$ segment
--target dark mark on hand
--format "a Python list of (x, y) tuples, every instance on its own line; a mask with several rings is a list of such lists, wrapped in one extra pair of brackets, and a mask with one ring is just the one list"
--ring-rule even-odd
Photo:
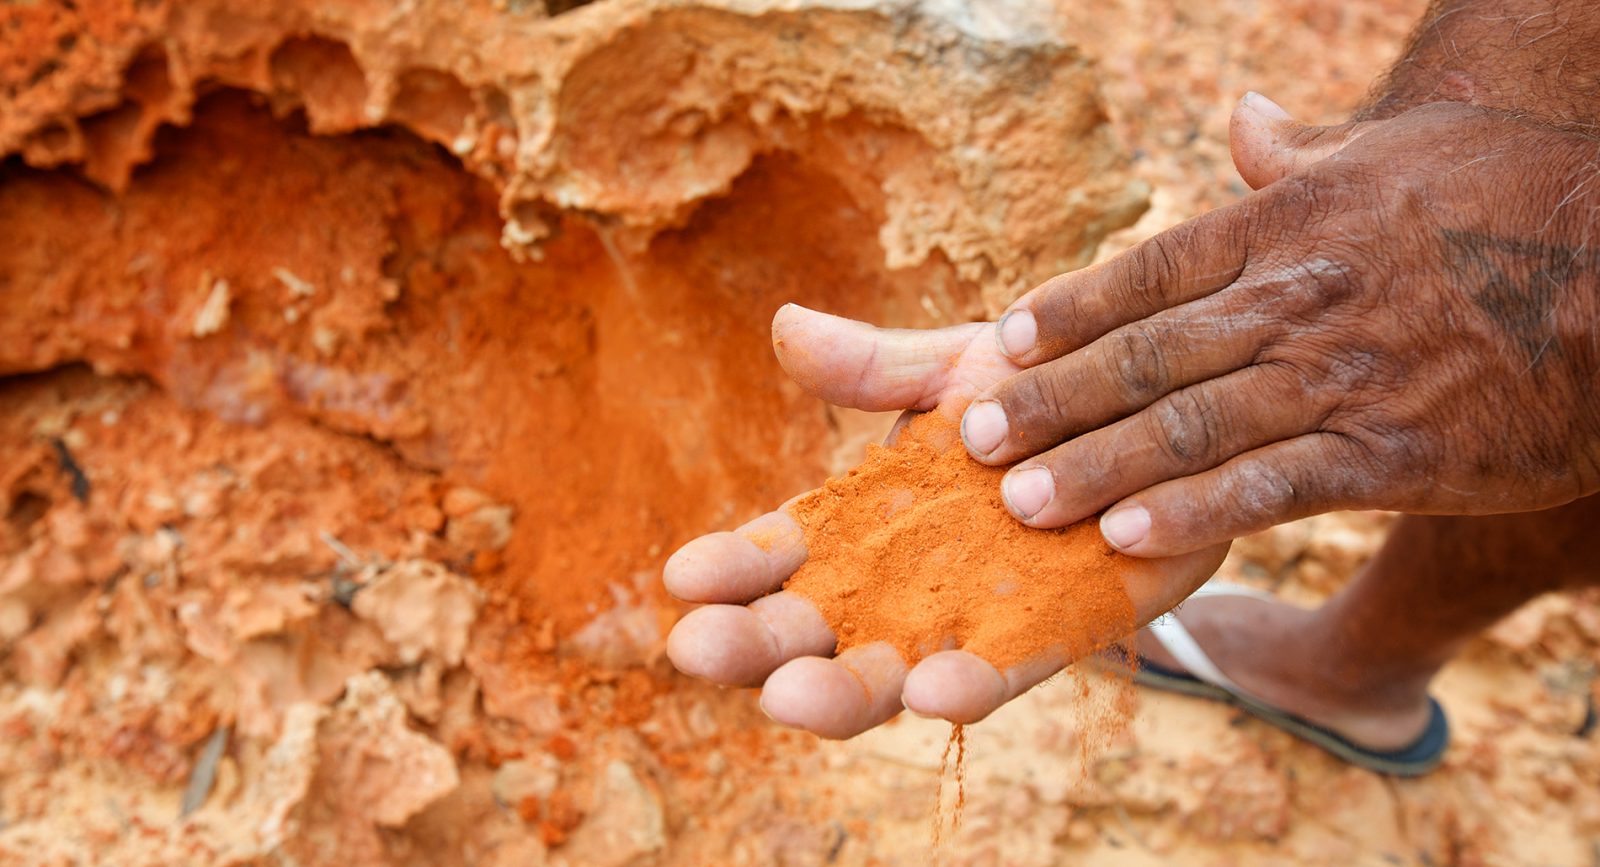
[(1442, 232), (1448, 259), (1467, 277), (1481, 281), (1470, 297), (1497, 326), (1516, 342), (1534, 368), (1546, 357), (1561, 352), (1556, 342), (1555, 309), (1572, 281), (1580, 274), (1600, 271), (1600, 252), (1578, 247), (1499, 237), (1480, 232), (1446, 229)]

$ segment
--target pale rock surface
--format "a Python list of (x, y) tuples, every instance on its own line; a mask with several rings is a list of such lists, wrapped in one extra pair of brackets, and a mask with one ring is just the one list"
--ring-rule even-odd
[[(0, 862), (154, 864), (929, 863), (935, 778), (948, 727), (909, 718), (842, 746), (782, 737), (744, 695), (673, 678), (656, 651), (675, 608), (634, 581), (689, 534), (734, 524), (852, 462), (882, 421), (823, 411), (767, 370), (770, 307), (814, 291), (845, 313), (908, 326), (947, 323), (993, 311), (1030, 282), (1141, 238), (1244, 193), (1227, 164), (1227, 108), (1253, 88), (1316, 120), (1338, 120), (1397, 45), (1420, 2), (1296, 0), (1284, 4), (849, 2), (606, 0), (552, 16), (539, 2), (283, 3), (43, 2), (0, 4), (0, 151), (12, 155), (0, 182), (0, 461)], [(1600, 818), (1600, 750), (1585, 723), (1600, 665), (1600, 599), (1589, 593), (1538, 604), (1472, 646), (1436, 684), (1458, 731), (1446, 768), (1427, 780), (1392, 783), (1346, 767), (1226, 708), (1067, 674), (970, 730), (967, 820), (942, 853), (951, 864), (1589, 864)], [(1242, 540), (1224, 574), (1317, 605), (1371, 557), (1388, 517), (1333, 514)], [(204, 806), (182, 819), (177, 805), (213, 732), (232, 732)], [(409, 587), (455, 603), (446, 621), (412, 622)], [(384, 569), (424, 563), (417, 574), (360, 604)], [(53, 442), (60, 439), (91, 486), (81, 502)], [(461, 585), (484, 589), (473, 625), (461, 627)], [(228, 285), (200, 330), (193, 326), (220, 279)], [(1112, 232), (1136, 215), (1149, 185), (1155, 206), (1135, 227)], [(1140, 157), (1124, 159), (1113, 126)]]
[[(147, 4), (128, 1), (47, 16), (14, 7), (3, 16), (37, 28), (40, 42), (93, 25), (100, 38), (62, 50), (22, 44), (0, 81), (11, 107), (0, 119), (0, 154), (18, 152), (33, 166), (80, 164), (90, 177), (115, 189), (125, 188), (132, 168), (150, 157), (152, 136), (161, 123), (185, 123), (199, 89), (217, 83), (266, 94), (279, 112), (303, 106), (314, 132), (329, 134), (395, 122), (440, 143), (501, 187), (506, 245), (536, 256), (559, 211), (589, 212), (625, 230), (635, 246), (663, 227), (680, 224), (701, 200), (721, 194), (760, 154), (789, 150), (829, 166), (847, 185), (883, 196), (886, 218), (879, 234), (889, 265), (906, 268), (938, 255), (954, 263), (961, 278), (982, 284), (991, 313), (1043, 276), (1088, 263), (1102, 235), (1137, 218), (1147, 194), (1112, 139), (1088, 60), (1066, 42), (1047, 6), (1014, 0), (961, 3), (944, 0), (609, 0), (548, 20), (534, 3), (508, 8), (434, 0), (409, 4), (403, 14), (379, 14), (358, 2), (295, 2), (267, 7), (238, 0)], [(195, 322), (196, 335), (218, 327), (227, 301), (212, 301)]]
[(517, 806), (528, 798), (547, 799), (555, 792), (560, 782), (560, 761), (548, 754), (540, 752), (528, 757), (507, 762), (495, 772), (491, 786), (492, 793), (499, 802), (508, 806)]
[(225, 810), (219, 805), (202, 810), (196, 817), (195, 823), (215, 825), (222, 833), (223, 850), (240, 860), (267, 855), (277, 850), (301, 830), (297, 810), (310, 794), (318, 763), (317, 731), (328, 713), (326, 706), (310, 703), (299, 703), (287, 708), (281, 733), (268, 749), (261, 762), (237, 796), (232, 810)]
[(598, 867), (617, 867), (637, 862), (641, 857), (660, 850), (666, 845), (664, 810), (659, 795), (641, 779), (634, 768), (622, 760), (611, 760), (604, 764), (594, 797), (594, 804), (599, 810), (594, 820), (580, 825), (567, 844), (562, 857), (557, 863)]
[(343, 697), (324, 722), (320, 734), (319, 784), (329, 787), (325, 794), (341, 811), (352, 816), (368, 818), (382, 826), (395, 828), (456, 788), (460, 781), (454, 758), (440, 744), (407, 726), (405, 709), (386, 678), (374, 671), (350, 679)]
[(450, 667), (461, 663), (482, 598), (482, 592), (465, 580), (430, 561), (409, 559), (382, 570), (356, 593), (351, 607), (355, 614), (374, 623), (385, 639), (397, 649), (399, 661), (407, 665), (415, 665), (425, 657), (433, 657)]

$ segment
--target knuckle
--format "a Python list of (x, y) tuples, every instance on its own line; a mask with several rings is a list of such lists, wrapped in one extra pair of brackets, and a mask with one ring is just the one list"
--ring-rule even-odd
[(1170, 389), (1172, 374), (1161, 334), (1147, 327), (1131, 326), (1120, 330), (1111, 336), (1108, 348), (1108, 375), (1119, 384), (1128, 402), (1142, 405), (1166, 394)]
[(1265, 311), (1285, 333), (1308, 332), (1323, 334), (1341, 330), (1352, 333), (1361, 326), (1358, 320), (1347, 318), (1340, 320), (1329, 319), (1335, 314), (1361, 314), (1379, 302), (1379, 292), (1368, 291), (1383, 284), (1381, 273), (1384, 269), (1375, 258), (1355, 249), (1342, 249), (1324, 242), (1317, 253), (1278, 264), (1266, 269), (1257, 287)]
[(1316, 414), (1315, 424), (1320, 428), (1338, 413), (1355, 411), (1365, 413), (1392, 400), (1407, 380), (1407, 366), (1390, 353), (1357, 345), (1346, 346), (1317, 340), (1297, 339), (1274, 342), (1263, 347), (1252, 361), (1264, 380), (1270, 384), (1271, 392), (1266, 398), (1290, 401)]
[(1414, 424), (1384, 407), (1394, 404), (1384, 401), (1374, 405), (1345, 405), (1325, 426), (1326, 431), (1340, 436), (1357, 447), (1378, 473), (1388, 473), (1432, 466), (1439, 456), (1437, 446)]
[(1295, 291), (1302, 296), (1303, 303), (1311, 310), (1318, 311), (1344, 306), (1360, 295), (1365, 282), (1362, 277), (1361, 271), (1350, 258), (1325, 255), (1317, 255), (1295, 264)]
[(1073, 389), (1068, 381), (1069, 377), (1058, 363), (1050, 363), (1024, 372), (1013, 380), (1015, 386), (1001, 395), (1007, 416), (1017, 420), (1017, 430), (1013, 431), (1013, 436), (1026, 436), (1030, 431), (1047, 436), (1061, 430), (1071, 409)]
[(1260, 404), (1284, 407), (1284, 418), (1292, 423), (1303, 433), (1322, 429), (1348, 398), (1350, 391), (1331, 384), (1319, 363), (1301, 358), (1293, 351), (1285, 352), (1273, 349), (1257, 361), (1253, 369), (1258, 373), (1260, 385), (1258, 393), (1250, 396)]
[(1330, 468), (1330, 477), (1337, 481), (1333, 491), (1349, 502), (1370, 506), (1399, 505), (1408, 500), (1417, 480), (1427, 478), (1430, 474), (1418, 472), (1431, 461), (1429, 444), (1417, 432), (1372, 413), (1364, 413), (1354, 418), (1338, 417), (1323, 428), (1327, 438), (1323, 458)]
[(1326, 360), (1327, 383), (1343, 393), (1353, 393), (1363, 385), (1387, 379), (1385, 372), (1387, 365), (1384, 354), (1368, 349), (1353, 346), (1331, 353)]
[(1236, 516), (1243, 525), (1260, 528), (1276, 524), (1293, 516), (1305, 498), (1305, 494), (1282, 468), (1271, 462), (1257, 460), (1240, 463), (1230, 475), (1220, 507)]
[(1178, 277), (1185, 229), (1177, 228), (1153, 237), (1136, 247), (1130, 254), (1129, 267), (1124, 273), (1124, 279), (1111, 287), (1115, 299), (1124, 309), (1144, 309), (1166, 297), (1168, 287), (1172, 286)]
[(1405, 382), (1411, 381), (1413, 364), (1383, 349), (1356, 344), (1331, 347), (1313, 360), (1316, 372), (1314, 380), (1309, 383), (1309, 389), (1338, 405), (1367, 406), (1387, 402), (1403, 391)]
[(1188, 389), (1171, 395), (1154, 405), (1149, 416), (1154, 429), (1151, 434), (1172, 462), (1181, 466), (1189, 466), (1205, 462), (1216, 455), (1221, 437), (1221, 420), (1212, 405), (1194, 389)]
[(1323, 447), (1320, 458), (1330, 470), (1330, 475), (1339, 483), (1333, 486), (1342, 492), (1351, 493), (1363, 487), (1364, 480), (1387, 477), (1394, 479), (1401, 468), (1383, 461), (1383, 455), (1393, 441), (1388, 437), (1375, 449), (1359, 437), (1324, 432), (1321, 436)]

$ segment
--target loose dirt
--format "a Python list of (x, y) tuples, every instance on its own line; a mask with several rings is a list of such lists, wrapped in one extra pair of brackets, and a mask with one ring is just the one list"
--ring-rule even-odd
[[(767, 343), (770, 311), (789, 301), (906, 328), (968, 320), (1024, 284), (1093, 254), (1086, 227), (1126, 223), (1128, 174), (1114, 170), (1106, 113), (1153, 193), (1151, 210), (1101, 255), (1245, 193), (1227, 162), (1227, 110), (1250, 88), (1317, 122), (1339, 121), (1396, 52), (1421, 0), (1060, 3), (1078, 54), (977, 39), (997, 22), (963, 15), (962, 33), (849, 5), (740, 14), (653, 0), (602, 0), (547, 19), (536, 3), (419, 2), (397, 17), (356, 2), (96, 1), (0, 4), (0, 149), (16, 154), (0, 168), (0, 708), (0, 860), (6, 863), (681, 864), (926, 864), (930, 792), (950, 726), (908, 717), (851, 742), (818, 746), (764, 723), (750, 697), (676, 677), (657, 656), (673, 606), (653, 588), (664, 552), (708, 529), (729, 528), (851, 465), (890, 422), (826, 409), (785, 382)], [(971, 760), (963, 820), (945, 850), (959, 864), (1589, 864), (1600, 825), (1600, 742), (1584, 723), (1600, 667), (1600, 595), (1541, 599), (1472, 645), (1438, 683), (1460, 738), (1444, 769), (1427, 780), (1385, 783), (1219, 706), (1141, 691), (1131, 726), (1104, 726), (1086, 707), (1121, 713), (1122, 687), (1073, 674), (964, 731)], [(1335, 591), (1382, 537), (1382, 517), (1331, 514), (1240, 542), (1226, 574), (1308, 605)], [(457, 619), (410, 620), (415, 593), (479, 607), (459, 665)], [(180, 820), (180, 798), (217, 732), (229, 732), (206, 804)]]
[(962, 447), (955, 424), (937, 411), (912, 420), (893, 447), (872, 446), (863, 464), (798, 501), (790, 510), (805, 532), (808, 559), (784, 587), (813, 601), (838, 637), (840, 650), (876, 641), (888, 641), (911, 663), (938, 650), (959, 647), (981, 656), (1002, 670), (1045, 654), (1073, 660), (1133, 630), (1135, 614), (1122, 577), (1129, 560), (1106, 545), (1092, 519), (1053, 531), (1022, 526), (1005, 508), (999, 489), (1004, 470), (974, 462)]
[[(966, 747), (966, 727), (961, 724), (953, 724), (940, 759), (939, 778), (936, 796), (933, 835), (933, 854), (936, 861), (944, 854), (942, 846), (945, 841), (959, 832), (966, 799), (967, 754)], [(948, 801), (945, 795), (946, 781), (950, 781), (954, 790)]]

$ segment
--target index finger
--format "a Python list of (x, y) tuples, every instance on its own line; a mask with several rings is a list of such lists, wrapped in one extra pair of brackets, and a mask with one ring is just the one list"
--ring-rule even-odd
[(1003, 354), (1021, 366), (1031, 366), (1072, 353), (1120, 327), (1228, 287), (1242, 274), (1246, 259), (1250, 212), (1257, 207), (1257, 200), (1248, 200), (1201, 215), (1155, 236), (1106, 262), (1051, 278), (1022, 297), (1001, 317), (996, 333)]

